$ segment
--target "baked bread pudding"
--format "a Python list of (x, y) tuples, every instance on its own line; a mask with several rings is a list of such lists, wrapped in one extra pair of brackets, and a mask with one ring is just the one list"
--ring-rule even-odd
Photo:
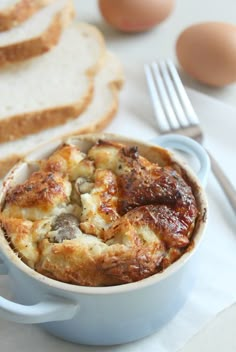
[(155, 154), (161, 153), (162, 148), (150, 149), (150, 156), (141, 154), (139, 146), (126, 144), (104, 138), (96, 140), (85, 149), (67, 141), (48, 157), (37, 162), (37, 169), (22, 183), (8, 188), (0, 216), (1, 226), (12, 248), (26, 264), (36, 271), (48, 277), (71, 284), (89, 286), (103, 286), (123, 284), (140, 280), (162, 271), (190, 249), (199, 212), (193, 189), (183, 171), (163, 152), (162, 158), (154, 158)]

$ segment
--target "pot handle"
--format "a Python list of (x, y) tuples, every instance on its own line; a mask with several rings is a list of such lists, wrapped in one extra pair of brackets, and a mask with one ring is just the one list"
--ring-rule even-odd
[(203, 186), (207, 185), (206, 184), (210, 169), (210, 160), (207, 153), (203, 147), (199, 143), (192, 139), (188, 137), (176, 134), (165, 134), (167, 135), (162, 135), (155, 138), (151, 140), (151, 142), (159, 145), (165, 148), (171, 148), (186, 152), (189, 154), (194, 155), (198, 160), (200, 164), (200, 168), (197, 175)]
[[(48, 322), (53, 321), (57, 321), (68, 320), (72, 318), (76, 313), (79, 309), (79, 303), (60, 297), (47, 295), (44, 300), (34, 305), (24, 305), (17, 303), (11, 301), (7, 299), (0, 296), (0, 318), (4, 318), (4, 319), (18, 323), (31, 324)], [(8, 270), (0, 256), (0, 275), (4, 275), (7, 274)]]
[(76, 313), (79, 309), (79, 304), (64, 298), (56, 296), (47, 296), (44, 301), (38, 303), (34, 305), (29, 306), (16, 303), (4, 298), (0, 296), (0, 317), (13, 322), (20, 323), (28, 324), (43, 323), (47, 322), (56, 321), (68, 320), (72, 318)]

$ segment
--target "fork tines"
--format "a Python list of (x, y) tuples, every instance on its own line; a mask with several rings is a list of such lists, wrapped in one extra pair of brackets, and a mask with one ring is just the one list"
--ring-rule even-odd
[(175, 66), (170, 60), (163, 60), (159, 62), (154, 62), (150, 64), (146, 64), (144, 67), (147, 81), (153, 105), (156, 119), (161, 133), (164, 133), (190, 127), (200, 123), (185, 90)]

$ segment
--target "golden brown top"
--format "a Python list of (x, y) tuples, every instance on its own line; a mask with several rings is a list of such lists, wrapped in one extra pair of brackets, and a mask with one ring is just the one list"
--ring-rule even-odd
[(11, 217), (21, 217), (33, 220), (39, 219), (43, 216), (52, 213), (55, 209), (68, 202), (71, 190), (71, 186), (69, 182), (58, 174), (50, 172), (39, 171), (32, 174), (29, 179), (22, 184), (18, 185), (6, 194), (4, 213)]
[(196, 202), (191, 188), (180, 173), (175, 170), (172, 165), (160, 166), (139, 155), (138, 147), (130, 147), (111, 141), (100, 140), (84, 154), (74, 145), (65, 144), (57, 150), (47, 159), (41, 161), (39, 170), (31, 175), (25, 182), (8, 190), (4, 207), (0, 216), (1, 225), (12, 246), (26, 264), (42, 274), (58, 280), (79, 285), (97, 286), (116, 285), (140, 280), (162, 270), (178, 259), (188, 248), (198, 214)]

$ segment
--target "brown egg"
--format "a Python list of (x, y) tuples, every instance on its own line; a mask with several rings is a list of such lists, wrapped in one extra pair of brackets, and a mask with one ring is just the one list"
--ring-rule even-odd
[(192, 77), (206, 84), (220, 87), (236, 81), (236, 26), (232, 24), (219, 22), (208, 22), (194, 25), (188, 28), (181, 33), (176, 44), (176, 52), (179, 62), (184, 70)]
[(105, 19), (109, 24), (122, 31), (129, 32), (138, 32), (148, 30), (164, 20), (167, 16), (171, 13), (174, 6), (174, 0), (108, 0), (99, 0), (99, 7), (102, 14)]

